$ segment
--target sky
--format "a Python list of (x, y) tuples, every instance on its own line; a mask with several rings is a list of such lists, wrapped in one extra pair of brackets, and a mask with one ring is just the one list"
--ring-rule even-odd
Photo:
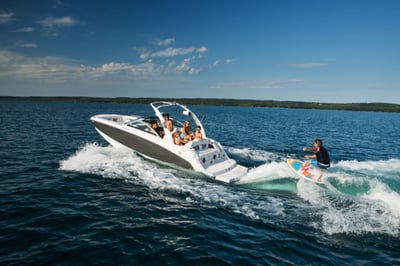
[(111, 1), (91, 0), (0, 0), (0, 96), (67, 96), (186, 98), (222, 98), (301, 101), (332, 103), (375, 102), (400, 103), (400, 1), (394, 0), (252, 0), (248, 1), (226, 0), (192, 0), (188, 1), (168, 0), (115, 0)]

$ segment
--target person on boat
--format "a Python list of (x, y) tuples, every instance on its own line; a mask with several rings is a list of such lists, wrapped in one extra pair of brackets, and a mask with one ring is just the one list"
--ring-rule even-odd
[(190, 121), (188, 120), (186, 120), (184, 126), (185, 127), (182, 127), (180, 136), (182, 140), (186, 143), (194, 139), (194, 134), (192, 130), (190, 125)]
[(171, 119), (170, 118), (169, 113), (167, 113), (163, 116), (165, 117), (165, 122), (166, 126), (170, 131), (171, 133), (173, 130), (173, 123)]
[(194, 137), (196, 140), (202, 140), (203, 138), (201, 131), (201, 127), (199, 126), (198, 126), (197, 125), (196, 130)]
[(182, 140), (180, 136), (180, 132), (176, 131), (175, 131), (173, 135), (174, 143), (177, 145), (185, 145), (184, 141)]
[(157, 122), (153, 122), (152, 125), (152, 127), (161, 138), (163, 138), (165, 134), (163, 128), (158, 126), (158, 123)]
[[(322, 171), (330, 167), (330, 159), (329, 154), (326, 148), (324, 146), (323, 148), (323, 143), (322, 139), (316, 138), (318, 139), (315, 139), (313, 147), (305, 147), (304, 146), (303, 151), (311, 151), (315, 153), (312, 155), (305, 155), (306, 160), (307, 159), (316, 159), (316, 166), (321, 170), (321, 174), (319, 176), (317, 182), (321, 181), (322, 175)], [(308, 161), (304, 164), (302, 168), (305, 169), (309, 167), (312, 162), (315, 162), (315, 160), (311, 161)]]

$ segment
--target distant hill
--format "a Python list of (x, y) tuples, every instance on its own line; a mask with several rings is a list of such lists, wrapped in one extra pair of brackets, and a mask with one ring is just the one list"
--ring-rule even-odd
[(260, 107), (279, 108), (289, 108), (312, 109), (339, 110), (362, 111), (385, 112), (400, 112), (400, 104), (380, 103), (330, 103), (308, 102), (260, 100), (223, 99), (207, 98), (182, 98), (178, 99), (164, 98), (136, 98), (118, 97), (114, 98), (98, 97), (24, 97), (0, 96), (0, 101), (52, 101), (75, 102), (90, 102), (113, 103), (138, 103), (147, 104), (154, 101), (177, 101), (180, 103), (188, 105), (201, 105), (224, 106)]

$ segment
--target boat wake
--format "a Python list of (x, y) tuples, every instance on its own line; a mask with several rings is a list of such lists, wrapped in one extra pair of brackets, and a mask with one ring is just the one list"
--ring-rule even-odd
[(249, 194), (249, 191), (238, 188), (233, 192), (231, 186), (225, 186), (218, 182), (209, 182), (209, 177), (200, 178), (193, 172), (188, 173), (183, 171), (165, 167), (144, 159), (136, 154), (131, 149), (122, 148), (102, 147), (92, 143), (88, 143), (67, 159), (60, 162), (60, 170), (99, 175), (105, 178), (115, 178), (124, 180), (135, 185), (143, 185), (153, 190), (161, 191), (167, 193), (185, 195), (185, 201), (207, 207), (215, 208), (220, 207), (251, 218), (252, 219), (263, 219), (260, 215), (267, 209), (269, 216), (282, 215), (284, 210), (282, 200), (271, 196), (265, 195), (253, 196)]
[[(399, 172), (400, 160), (394, 159), (383, 161), (341, 161), (334, 164), (324, 175), (326, 185), (322, 186), (300, 179), (290, 170), (283, 156), (265, 151), (245, 149), (232, 149), (228, 151), (237, 156), (260, 162), (259, 166), (251, 168), (246, 176), (237, 185), (227, 185), (217, 182), (213, 182), (206, 178), (200, 178), (194, 173), (168, 168), (146, 160), (139, 156), (129, 149), (118, 149), (110, 147), (103, 147), (89, 142), (68, 158), (60, 162), (60, 170), (98, 175), (107, 178), (121, 179), (127, 182), (165, 193), (183, 195), (185, 201), (205, 207), (226, 209), (231, 212), (265, 222), (270, 222), (272, 217), (292, 223), (296, 222), (303, 211), (312, 209), (311, 215), (318, 218), (312, 219), (304, 218), (306, 223), (328, 234), (349, 234), (380, 233), (398, 236), (400, 232), (400, 187)], [(289, 193), (297, 197), (287, 197), (283, 194), (269, 193), (265, 191), (277, 191)]]
[(349, 233), (383, 233), (396, 236), (400, 234), (400, 159), (394, 159), (375, 161), (340, 161), (332, 166), (324, 175), (325, 186), (320, 186), (302, 179), (295, 175), (288, 167), (285, 159), (278, 155), (264, 151), (243, 149), (237, 149), (230, 152), (236, 152), (238, 156), (247, 157), (259, 161), (264, 158), (265, 163), (251, 169), (246, 177), (240, 180), (240, 184), (259, 189), (292, 191), (305, 201), (310, 203), (318, 209), (317, 214), (323, 219), (314, 223), (315, 228), (321, 228), (326, 234)]

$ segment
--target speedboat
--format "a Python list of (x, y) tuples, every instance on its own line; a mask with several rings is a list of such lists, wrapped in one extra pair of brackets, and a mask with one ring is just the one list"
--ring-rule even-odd
[[(228, 157), (221, 144), (217, 141), (208, 137), (200, 119), (187, 106), (174, 102), (157, 101), (149, 104), (154, 111), (154, 116), (147, 117), (130, 115), (106, 114), (95, 115), (90, 118), (95, 128), (102, 137), (114, 147), (127, 147), (145, 157), (171, 166), (199, 172), (217, 180), (229, 183), (236, 182), (248, 172), (247, 168), (236, 163), (236, 161)], [(189, 139), (187, 144), (177, 145), (173, 137), (175, 132), (180, 132), (183, 126), (185, 121), (192, 121), (195, 125), (200, 127), (202, 137), (199, 139)], [(168, 129), (166, 118), (166, 114), (169, 116), (173, 126)]]

